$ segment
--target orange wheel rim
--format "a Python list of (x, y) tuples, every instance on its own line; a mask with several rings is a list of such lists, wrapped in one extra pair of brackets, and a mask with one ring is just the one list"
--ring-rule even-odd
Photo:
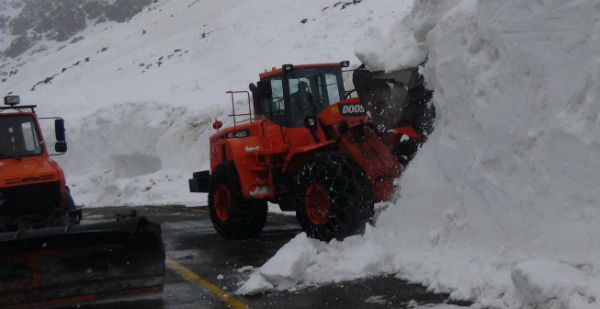
[(231, 196), (229, 191), (225, 185), (221, 185), (215, 192), (214, 202), (215, 210), (217, 216), (221, 221), (225, 221), (228, 219), (231, 208)]
[(306, 207), (306, 212), (308, 217), (313, 224), (321, 225), (326, 224), (329, 218), (329, 211), (331, 203), (328, 191), (323, 185), (317, 184), (312, 184), (307, 187), (306, 193), (305, 203)]

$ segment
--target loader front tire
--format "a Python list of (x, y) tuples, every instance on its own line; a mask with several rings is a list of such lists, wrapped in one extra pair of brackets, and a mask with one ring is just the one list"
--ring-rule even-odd
[(296, 204), (298, 208), (296, 214), (298, 221), (309, 237), (327, 241), (335, 238), (339, 240), (351, 235), (362, 233), (366, 224), (373, 216), (374, 200), (370, 183), (359, 164), (347, 154), (338, 152), (325, 152), (317, 155), (307, 161), (297, 177), (297, 187), (295, 191)]
[(217, 166), (213, 172), (211, 178), (209, 190), (209, 200), (208, 205), (210, 217), (214, 227), (218, 234), (227, 239), (244, 239), (256, 237), (262, 230), (266, 222), (267, 210), (267, 201), (248, 199), (244, 197), (242, 191), (238, 173), (234, 163), (230, 161)]

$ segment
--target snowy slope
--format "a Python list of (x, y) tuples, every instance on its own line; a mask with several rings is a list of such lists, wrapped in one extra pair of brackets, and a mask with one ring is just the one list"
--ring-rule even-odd
[[(433, 291), (448, 292), (457, 299), (475, 299), (478, 305), (503, 308), (600, 308), (600, 225), (600, 102), (600, 4), (596, 1), (463, 0), (459, 1), (416, 1), (409, 17), (399, 19), (394, 28), (401, 38), (412, 32), (412, 48), (407, 55), (427, 54), (429, 59), (423, 71), (429, 87), (435, 90), (434, 100), (439, 112), (435, 130), (401, 179), (402, 190), (400, 199), (379, 217), (376, 228), (368, 229), (365, 235), (327, 244), (297, 236), (250, 278), (238, 292), (246, 293), (340, 280), (384, 273), (395, 273), (400, 277), (425, 284)], [(411, 63), (394, 62), (393, 54), (359, 50), (375, 66), (392, 68)], [(394, 36), (380, 42), (395, 48)], [(411, 46), (404, 40), (397, 45)]]
[[(86, 29), (77, 35), (85, 38), (74, 44), (50, 46), (47, 51), (59, 50), (43, 57), (38, 54), (7, 64), (8, 68), (17, 67), (19, 73), (0, 85), (3, 94), (10, 91), (20, 94), (23, 102), (39, 104), (40, 115), (61, 115), (67, 120), (69, 152), (56, 160), (65, 168), (68, 182), (78, 203), (89, 206), (155, 204), (172, 204), (205, 205), (206, 196), (188, 193), (187, 180), (193, 171), (208, 168), (208, 138), (214, 131), (211, 126), (215, 116), (226, 123), (231, 108), (225, 90), (247, 90), (248, 84), (257, 80), (260, 72), (285, 63), (333, 62), (347, 59), (358, 65), (353, 46), (362, 41), (370, 27), (385, 29), (391, 27), (398, 13), (406, 11), (407, 1), (392, 2), (382, 0), (344, 4), (337, 1), (278, 1), (254, 0), (190, 1), (161, 0), (125, 23), (106, 22)], [(50, 77), (49, 83), (38, 83)]]
[[(426, 285), (433, 291), (448, 292), (457, 299), (473, 299), (480, 305), (502, 308), (594, 308), (600, 306), (600, 226), (600, 163), (599, 97), (600, 93), (600, 6), (595, 0), (469, 0), (429, 1), (367, 0), (342, 8), (337, 0), (265, 1), (160, 0), (125, 24), (105, 23), (84, 30), (84, 39), (43, 57), (39, 55), (6, 64), (19, 67), (19, 72), (0, 85), (0, 91), (20, 93), (24, 102), (40, 105), (39, 114), (65, 116), (68, 126), (69, 152), (59, 159), (77, 202), (89, 206), (155, 204), (205, 204), (205, 196), (187, 193), (187, 179), (192, 171), (208, 167), (207, 143), (214, 117), (228, 122), (228, 89), (244, 89), (265, 69), (287, 63), (350, 60), (357, 65), (359, 58), (373, 67), (392, 69), (429, 60), (423, 70), (438, 110), (436, 129), (401, 179), (401, 196), (364, 235), (326, 244), (298, 235), (249, 279), (238, 292), (247, 293), (309, 285), (386, 273)], [(48, 77), (53, 79), (31, 88)]]

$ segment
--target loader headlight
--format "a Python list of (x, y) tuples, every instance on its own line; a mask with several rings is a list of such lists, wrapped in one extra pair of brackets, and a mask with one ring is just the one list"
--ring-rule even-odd
[(342, 61), (341, 60), (340, 65), (342, 68), (349, 67), (350, 63), (348, 60), (344, 60), (346, 61)]

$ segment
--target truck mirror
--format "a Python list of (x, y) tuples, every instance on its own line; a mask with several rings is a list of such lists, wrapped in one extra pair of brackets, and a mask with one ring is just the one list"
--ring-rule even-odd
[(271, 86), (269, 81), (259, 81), (257, 87), (258, 91), (261, 96), (266, 96), (270, 97), (272, 94)]
[(55, 143), (55, 151), (59, 153), (65, 153), (67, 150), (67, 143), (64, 141), (59, 141)]
[(64, 142), (66, 141), (64, 124), (64, 120), (62, 119), (56, 119), (55, 122), (55, 131), (56, 141), (60, 142)]

